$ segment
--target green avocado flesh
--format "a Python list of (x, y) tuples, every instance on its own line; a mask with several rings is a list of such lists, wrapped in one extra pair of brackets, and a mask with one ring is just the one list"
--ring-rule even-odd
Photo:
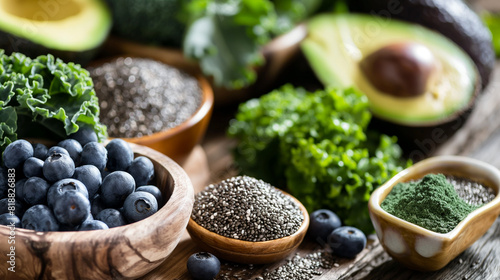
[[(29, 0), (0, 0), (0, 31), (5, 34), (9, 35), (20, 40), (26, 40), (49, 50), (55, 50), (81, 52), (93, 49), (101, 45), (104, 41), (109, 33), (112, 24), (111, 17), (109, 10), (104, 2), (99, 0), (55, 0), (51, 1)], [(7, 40), (5, 35), (0, 40)]]
[[(476, 67), (470, 57), (451, 41), (440, 34), (420, 26), (395, 20), (356, 14), (338, 15), (331, 14), (314, 17), (308, 24), (308, 37), (303, 41), (301, 48), (315, 74), (324, 85), (341, 88), (355, 87), (365, 93), (369, 100), (372, 112), (378, 117), (394, 123), (416, 126), (434, 122), (451, 117), (454, 113), (462, 110), (468, 106), (475, 93), (479, 79)], [(372, 53), (390, 44), (402, 42), (409, 42), (421, 44), (427, 47), (436, 59), (438, 68), (434, 73), (423, 94), (415, 97), (397, 97), (380, 91), (372, 85), (361, 70), (359, 65), (362, 60)]]

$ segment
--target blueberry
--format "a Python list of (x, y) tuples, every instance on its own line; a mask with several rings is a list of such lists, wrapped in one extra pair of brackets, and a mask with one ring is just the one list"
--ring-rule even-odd
[(1, 167), (0, 168), (0, 198), (4, 196), (6, 194), (8, 187), (9, 189), (8, 183), (8, 179), (9, 179), (8, 175), (8, 171), (5, 168)]
[(199, 252), (191, 255), (188, 259), (187, 264), (187, 268), (189, 273), (194, 280), (211, 280), (215, 278), (219, 274), (220, 268), (220, 263), (219, 259), (212, 254), (207, 252)]
[(53, 211), (54, 215), (59, 223), (63, 225), (73, 226), (77, 226), (87, 219), (90, 212), (90, 203), (87, 197), (84, 196), (81, 192), (75, 191), (66, 191), (54, 202)]
[(82, 145), (76, 140), (74, 139), (65, 139), (57, 144), (57, 146), (59, 146), (67, 150), (70, 156), (73, 160), (75, 163), (75, 165), (78, 165), (80, 160), (80, 156), (83, 149)]
[(344, 226), (336, 229), (328, 236), (328, 244), (333, 251), (334, 254), (340, 257), (347, 258), (355, 258), (357, 254), (361, 252), (365, 247), (367, 242), (366, 237), (362, 231), (356, 228), (348, 226)]
[(110, 171), (125, 171), (129, 167), (131, 163), (134, 158), (133, 152), (129, 144), (125, 141), (121, 139), (116, 138), (111, 140), (105, 147), (108, 153), (108, 159), (106, 167)]
[(65, 148), (58, 146), (52, 146), (52, 147), (48, 149), (47, 153), (47, 157), (51, 156), (53, 154), (57, 153), (64, 154), (71, 157), (69, 153)]
[(87, 189), (84, 184), (76, 179), (69, 178), (67, 179), (63, 179), (52, 184), (49, 189), (47, 193), (47, 205), (52, 208), (53, 208), (55, 201), (59, 199), (64, 192), (71, 191), (76, 191), (81, 192), (88, 200), (88, 193)]
[(81, 165), (93, 165), (97, 167), (101, 172), (106, 167), (107, 157), (107, 150), (100, 144), (96, 142), (90, 142), (84, 146), (81, 153), (80, 162)]
[(33, 146), (27, 140), (19, 139), (9, 144), (5, 149), (3, 153), (3, 160), (5, 167), (10, 168), (16, 168), (20, 167), (25, 160), (33, 156)]
[(123, 213), (125, 217), (129, 223), (135, 222), (146, 218), (157, 212), (158, 206), (156, 199), (153, 195), (147, 192), (137, 191), (130, 194), (126, 199), (123, 206)]
[(15, 184), (15, 189), (16, 199), (20, 199), (19, 200), (24, 202), (24, 186), (27, 179), (26, 178), (22, 178), (22, 179), (17, 180)]
[(73, 161), (68, 155), (59, 153), (54, 153), (48, 156), (43, 165), (43, 174), (46, 179), (50, 182), (55, 182), (66, 178), (70, 178), (74, 175), (75, 166)]
[(92, 200), (91, 203), (91, 213), (93, 216), (97, 216), (98, 213), (107, 208), (106, 207), (99, 194), (96, 194)]
[(161, 191), (155, 186), (151, 185), (144, 185), (137, 188), (136, 187), (136, 191), (142, 191), (147, 192), (151, 194), (156, 198), (158, 205), (159, 209), (163, 204), (163, 199)]
[[(0, 199), (0, 214), (9, 213), (11, 212), (9, 211), (14, 209), (14, 214), (19, 217), (22, 218), (23, 215), (26, 208), (25, 204), (16, 197), (15, 199), (13, 198), (6, 198)], [(14, 203), (12, 205), (12, 199), (14, 199)], [(8, 200), (11, 199), (11, 201)], [(9, 205), (10, 206), (10, 210), (9, 207)]]
[(3, 213), (5, 214), (0, 214), (0, 225), (13, 226), (16, 228), (20, 228), (21, 226), (21, 222), (20, 218), (16, 215), (12, 215), (9, 213)]
[(44, 160), (46, 159), (48, 151), (48, 147), (43, 144), (39, 143), (34, 143), (33, 146), (34, 152), (33, 156), (39, 159)]
[(106, 208), (98, 213), (95, 219), (103, 222), (110, 228), (121, 226), (126, 224), (125, 218), (123, 216), (121, 212), (113, 208)]
[(137, 186), (141, 186), (149, 184), (153, 177), (154, 173), (154, 166), (150, 159), (143, 156), (139, 156), (132, 161), (127, 171), (134, 177)]
[(90, 221), (86, 221), (81, 224), (79, 228), (79, 231), (98, 230), (103, 229), (109, 229), (108, 225), (105, 223), (99, 220), (92, 220)]
[(82, 147), (86, 145), (87, 143), (92, 142), (97, 142), (98, 140), (97, 135), (93, 128), (90, 126), (84, 125), (80, 125), (79, 129), (74, 133), (70, 135), (69, 136), (70, 139), (74, 139), (78, 141), (80, 143)]
[(23, 191), (24, 201), (30, 205), (45, 204), (47, 199), (47, 193), (50, 186), (48, 182), (42, 178), (38, 177), (31, 177), (25, 181)]
[(107, 207), (116, 208), (121, 207), (126, 198), (135, 190), (135, 182), (133, 178), (129, 173), (122, 171), (114, 171), (104, 178), (101, 187), (101, 198)]
[(89, 197), (93, 197), (98, 191), (102, 183), (101, 174), (98, 168), (92, 165), (84, 165), (76, 168), (72, 177), (82, 182), (86, 187), (88, 191)]
[(42, 177), (43, 175), (43, 167), (44, 161), (38, 158), (34, 157), (30, 157), (24, 162), (23, 169), (24, 176), (29, 178), (32, 177)]
[(48, 206), (42, 204), (38, 204), (31, 207), (27, 209), (21, 220), (22, 228), (29, 229), (37, 231), (56, 231), (59, 229), (59, 225), (52, 212)]
[(330, 233), (337, 228), (341, 226), (341, 222), (339, 218), (336, 214), (331, 211), (327, 209), (320, 209), (315, 211), (310, 214), (310, 224), (308, 230), (308, 234), (311, 239), (321, 244), (325, 244)]

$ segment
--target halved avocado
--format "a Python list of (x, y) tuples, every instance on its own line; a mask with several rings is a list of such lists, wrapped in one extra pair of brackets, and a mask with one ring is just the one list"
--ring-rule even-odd
[(103, 1), (97, 0), (53, 0), (49, 1), (29, 0), (0, 0), (0, 48), (5, 49), (6, 53), (20, 52), (32, 57), (49, 53), (66, 61), (84, 64), (91, 60), (110, 32), (112, 21), (109, 9)]
[[(476, 66), (472, 60), (460, 47), (444, 36), (421, 26), (396, 20), (365, 15), (349, 14), (324, 14), (311, 19), (308, 25), (308, 36), (302, 43), (301, 48), (312, 69), (320, 81), (326, 86), (345, 88), (353, 86), (365, 93), (369, 100), (371, 110), (375, 117), (374, 123), (379, 123), (383, 131), (398, 136), (404, 148), (414, 149), (416, 144), (433, 137), (437, 133), (440, 139), (434, 146), (442, 143), (444, 138), (449, 138), (463, 123), (471, 109), (482, 85)], [(427, 155), (433, 151), (423, 151)]]

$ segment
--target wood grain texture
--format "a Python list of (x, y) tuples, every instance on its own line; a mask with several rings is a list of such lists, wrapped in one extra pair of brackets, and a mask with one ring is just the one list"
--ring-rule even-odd
[[(166, 204), (155, 214), (141, 221), (124, 226), (103, 230), (79, 232), (39, 232), (23, 229), (15, 229), (15, 257), (16, 273), (8, 271), (7, 254), (0, 254), (0, 279), (134, 279), (150, 271), (162, 263), (177, 245), (188, 222), (194, 200), (193, 189), (190, 179), (182, 168), (171, 159), (158, 152), (146, 147), (130, 144), (136, 156), (146, 156), (153, 162), (155, 170), (156, 184), (168, 200)], [(0, 252), (10, 252), (8, 241), (10, 234), (9, 228), (5, 226), (0, 226)]]

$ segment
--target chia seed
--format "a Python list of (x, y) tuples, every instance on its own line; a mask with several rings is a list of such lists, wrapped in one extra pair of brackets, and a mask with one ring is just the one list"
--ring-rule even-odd
[(121, 57), (97, 67), (89, 68), (90, 75), (93, 79), (94, 85), (100, 105), (100, 117), (102, 121), (108, 128), (108, 134), (112, 137), (123, 137), (128, 138), (148, 135), (177, 126), (188, 119), (200, 107), (202, 96), (198, 82), (195, 78), (172, 67), (154, 60), (142, 58)]
[(452, 176), (447, 176), (448, 181), (453, 185), (458, 195), (464, 200), (468, 203), (472, 205), (477, 206), (485, 204), (491, 201), (495, 198), (495, 193), (493, 189), (486, 187), (479, 183), (465, 178), (456, 177)]
[(302, 212), (294, 200), (266, 182), (247, 176), (238, 176), (208, 186), (201, 192), (196, 195), (193, 210), (191, 216), (196, 223), (210, 231), (226, 237), (255, 242), (272, 240), (292, 235), (299, 229), (304, 219)]
[(308, 280), (323, 273), (319, 269), (331, 269), (334, 265), (334, 258), (328, 253), (324, 251), (319, 251), (307, 255), (303, 257), (297, 254), (290, 260), (285, 264), (281, 266), (270, 272), (265, 272), (260, 279), (265, 280), (280, 280), (285, 279), (304, 280)]

